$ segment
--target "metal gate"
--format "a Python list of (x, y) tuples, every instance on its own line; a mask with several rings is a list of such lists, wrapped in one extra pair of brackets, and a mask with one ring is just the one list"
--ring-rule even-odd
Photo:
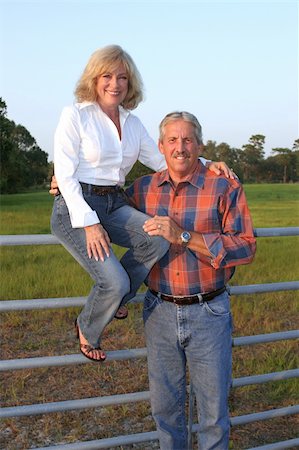
[[(0, 418), (23, 416), (32, 416), (49, 413), (100, 407), (145, 401), (149, 400), (149, 391), (125, 394), (66, 401), (1, 408), (0, 413)], [(105, 439), (61, 445), (42, 447), (42, 449), (53, 450), (83, 450), (102, 449), (148, 442), (157, 440), (157, 432), (147, 432), (120, 436)], [(4, 360), (0, 361), (0, 371), (12, 371), (23, 369), (83, 364), (90, 363), (85, 357), (79, 354), (70, 355)], [(74, 297), (70, 298), (62, 298), (0, 301), (0, 312), (65, 308), (76, 306), (83, 306), (86, 301), (86, 297)], [(234, 286), (230, 288), (232, 295), (252, 294), (269, 292), (299, 290), (299, 281), (265, 284), (258, 284), (242, 286)], [(288, 331), (259, 335), (238, 337), (233, 339), (233, 346), (245, 346), (299, 338), (299, 330)], [(234, 426), (299, 413), (299, 405), (282, 408), (239, 416), (231, 418), (231, 425)], [(60, 244), (53, 235), (1, 235), (0, 240), (0, 246), (25, 245), (39, 245)], [(233, 387), (237, 387), (299, 377), (299, 369), (289, 370), (233, 379)], [(146, 358), (146, 347), (137, 349), (123, 350), (106, 352), (110, 362), (140, 358)], [(299, 236), (299, 227), (291, 227), (287, 228), (255, 228), (256, 237)], [(268, 450), (293, 448), (299, 445), (299, 437), (290, 440), (262, 446), (250, 450)], [(189, 391), (189, 445), (191, 449), (192, 434), (197, 431), (198, 425), (193, 423), (193, 398), (192, 385)], [(132, 301), (137, 303), (142, 301), (143, 295), (139, 293)]]

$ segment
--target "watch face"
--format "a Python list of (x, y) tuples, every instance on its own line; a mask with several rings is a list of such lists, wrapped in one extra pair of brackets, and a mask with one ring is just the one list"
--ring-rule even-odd
[(191, 238), (191, 236), (189, 232), (185, 231), (181, 234), (181, 238), (184, 243), (188, 243)]

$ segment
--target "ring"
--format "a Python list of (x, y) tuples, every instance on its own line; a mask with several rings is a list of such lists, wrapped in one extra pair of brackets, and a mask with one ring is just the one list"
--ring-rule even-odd
[(159, 223), (157, 227), (159, 229), (161, 229), (161, 225)]

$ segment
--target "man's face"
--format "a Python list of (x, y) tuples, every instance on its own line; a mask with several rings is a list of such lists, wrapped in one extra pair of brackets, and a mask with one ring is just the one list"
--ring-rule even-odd
[(169, 122), (164, 128), (164, 136), (162, 141), (159, 141), (159, 148), (161, 152), (165, 157), (170, 175), (174, 182), (179, 182), (192, 173), (197, 166), (198, 158), (202, 151), (203, 146), (199, 144), (196, 139), (195, 130), (192, 124), (181, 119), (177, 119)]

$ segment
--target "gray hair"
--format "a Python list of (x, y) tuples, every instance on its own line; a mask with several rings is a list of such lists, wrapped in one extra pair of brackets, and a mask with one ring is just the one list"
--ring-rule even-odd
[(183, 120), (190, 123), (194, 126), (194, 128), (196, 139), (199, 145), (203, 145), (202, 136), (202, 128), (196, 117), (192, 114), (188, 112), (184, 111), (176, 111), (168, 114), (164, 117), (159, 126), (159, 141), (163, 141), (164, 136), (165, 132), (165, 127), (169, 122), (177, 120)]

